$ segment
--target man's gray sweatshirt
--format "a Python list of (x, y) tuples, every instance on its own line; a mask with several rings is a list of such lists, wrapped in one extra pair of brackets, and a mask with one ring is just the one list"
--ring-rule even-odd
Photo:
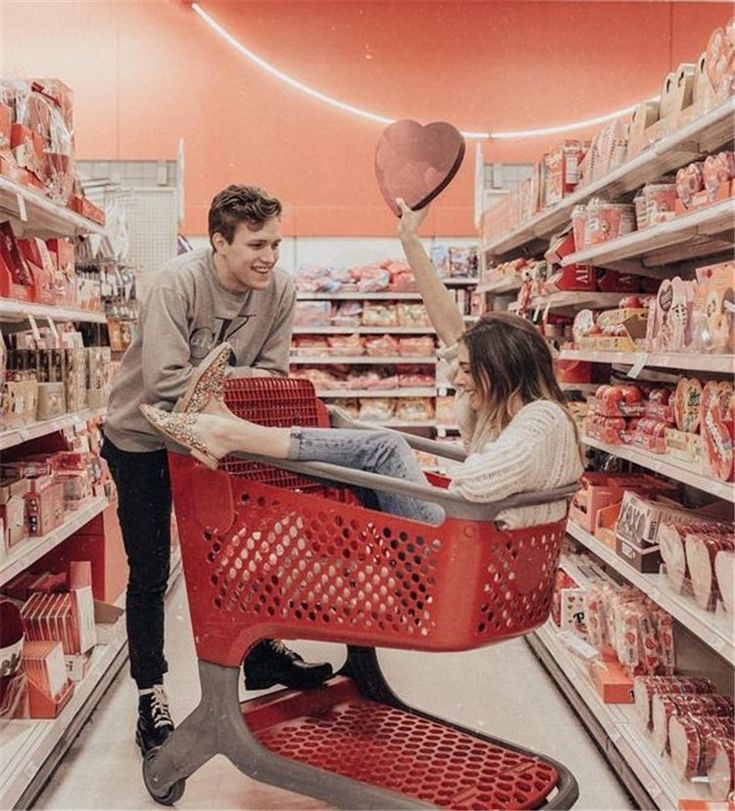
[(214, 268), (212, 251), (208, 246), (183, 255), (171, 261), (158, 274), (142, 311), (136, 336), (123, 357), (109, 400), (105, 435), (120, 449), (130, 452), (145, 452), (164, 448), (163, 439), (139, 412), (139, 404), (146, 403), (169, 410), (183, 393), (191, 372), (214, 346), (226, 340), (232, 345), (235, 361), (234, 376), (249, 376), (256, 370), (287, 376), (296, 294), (291, 277), (284, 271), (275, 269), (267, 289), (236, 293), (222, 287)]

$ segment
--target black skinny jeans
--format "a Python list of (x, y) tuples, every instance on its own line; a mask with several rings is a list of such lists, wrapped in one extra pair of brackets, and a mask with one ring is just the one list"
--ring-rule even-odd
[(121, 450), (105, 437), (101, 454), (107, 461), (118, 492), (118, 515), (130, 570), (126, 601), (126, 617), (131, 675), (141, 690), (162, 682), (163, 675), (168, 669), (164, 654), (164, 602), (170, 571), (170, 530), (172, 497), (166, 450), (134, 453)]

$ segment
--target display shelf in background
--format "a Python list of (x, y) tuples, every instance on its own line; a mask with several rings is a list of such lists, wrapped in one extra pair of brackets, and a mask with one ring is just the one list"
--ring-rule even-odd
[(289, 359), (289, 363), (293, 365), (407, 365), (435, 365), (437, 361), (437, 356), (427, 357), (395, 356), (382, 357), (378, 356), (349, 356), (327, 355), (316, 356), (298, 355), (292, 355)]
[(325, 292), (299, 292), (297, 294), (297, 301), (365, 300), (408, 301), (421, 301), (422, 299), (420, 292), (392, 292), (388, 291), (370, 292), (335, 292), (331, 293)]
[(317, 389), (317, 396), (324, 399), (337, 398), (345, 399), (350, 398), (392, 398), (415, 397), (436, 397), (436, 389), (432, 388), (418, 388), (370, 389)]
[(617, 444), (613, 445), (604, 443), (587, 436), (582, 436), (582, 442), (589, 447), (597, 449), (639, 465), (655, 472), (696, 488), (719, 498), (735, 503), (735, 484), (717, 480), (682, 466), (668, 456), (653, 453), (646, 450), (627, 445)]
[(21, 443), (72, 427), (80, 426), (90, 420), (102, 417), (106, 414), (106, 408), (97, 408), (63, 415), (53, 419), (38, 422), (0, 432), (0, 450), (6, 450)]
[[(595, 291), (561, 291), (549, 295), (534, 298), (529, 304), (527, 310), (559, 309), (567, 307), (580, 307), (597, 308), (616, 307), (621, 299), (629, 294), (624, 292), (612, 293), (607, 293)], [(512, 313), (518, 309), (518, 302), (513, 302), (508, 308)]]
[(0, 175), (0, 211), (4, 217), (12, 219), (15, 228), (30, 235), (44, 238), (73, 237), (91, 234), (106, 235), (105, 228), (89, 219), (55, 203), (40, 193), (28, 187), (17, 184)]
[[(634, 258), (643, 260), (640, 268), (629, 266), (627, 271), (645, 273), (646, 268), (694, 258), (701, 258), (727, 250), (732, 243), (735, 226), (735, 200), (731, 198), (684, 214), (662, 223), (630, 233), (589, 248), (570, 254), (563, 259), (562, 266), (577, 264), (588, 264), (598, 267), (605, 267)], [(725, 235), (725, 241), (718, 239), (718, 235)], [(664, 271), (668, 277), (671, 272)]]
[(562, 226), (568, 223), (574, 206), (584, 202), (595, 196), (602, 196), (607, 200), (636, 189), (692, 161), (699, 159), (703, 153), (717, 150), (733, 141), (732, 119), (735, 114), (735, 99), (730, 99), (724, 104), (669, 136), (662, 138), (638, 155), (603, 177), (579, 189), (552, 208), (546, 209), (500, 238), (480, 247), (480, 253), (498, 257), (509, 257), (513, 252), (520, 253), (523, 247), (534, 240), (547, 238)]
[[(583, 710), (580, 714), (584, 721), (586, 715), (585, 710), (591, 713), (604, 734), (604, 739), (600, 740), (593, 727), (588, 727), (615, 767), (609, 754), (612, 745), (628, 768), (616, 771), (642, 808), (651, 808), (646, 794), (658, 809), (678, 809), (680, 799), (712, 800), (711, 795), (706, 785), (694, 783), (677, 778), (668, 762), (658, 755), (650, 738), (640, 728), (634, 705), (606, 704), (600, 698), (583, 663), (569, 652), (558, 639), (558, 633), (552, 622), (549, 622), (527, 638), (528, 643), (550, 672), (574, 707)], [(637, 781), (637, 786), (629, 780), (628, 769)]]
[[(90, 661), (86, 678), (76, 685), (74, 695), (56, 719), (20, 719), (7, 722), (0, 731), (0, 740), (3, 756), (0, 760), (0, 805), (3, 809), (18, 808), (30, 808), (46, 781), (71, 745), (127, 659), (127, 640), (123, 633), (123, 637), (95, 648)], [(180, 552), (172, 558), (168, 590), (169, 594), (182, 572)], [(124, 593), (116, 603), (123, 608)]]
[(633, 366), (642, 364), (641, 368), (649, 367), (656, 368), (669, 368), (677, 370), (691, 370), (705, 372), (732, 374), (735, 370), (735, 356), (722, 354), (688, 353), (630, 352), (611, 352), (596, 350), (584, 350), (562, 349), (559, 356), (559, 360), (570, 361), (587, 361), (597, 363), (629, 365)]
[(522, 285), (522, 281), (517, 275), (509, 278), (506, 277), (478, 284), (475, 292), (479, 294), (489, 294), (498, 295), (509, 294), (520, 290)]
[(109, 500), (105, 497), (92, 497), (80, 505), (76, 510), (67, 512), (65, 522), (44, 536), (36, 537), (27, 537), (14, 546), (7, 555), (3, 556), (0, 563), (0, 586), (6, 583), (48, 552), (57, 546), (100, 513), (108, 506)]
[(73, 321), (103, 323), (107, 322), (106, 313), (99, 311), (93, 311), (67, 307), (18, 301), (0, 297), (0, 321), (24, 321), (29, 314), (36, 318), (52, 318), (55, 322), (68, 321)]
[(567, 527), (568, 534), (615, 570), (670, 614), (680, 623), (731, 664), (735, 666), (735, 619), (722, 612), (716, 613), (703, 610), (696, 603), (693, 597), (676, 593), (665, 574), (645, 574), (638, 571), (608, 547), (587, 531), (570, 521)]
[(434, 328), (429, 326), (421, 327), (389, 326), (362, 326), (356, 327), (312, 326), (294, 326), (293, 334), (329, 335), (336, 334), (343, 334), (347, 335), (356, 334), (362, 334), (366, 335), (377, 334), (420, 335), (435, 334)]

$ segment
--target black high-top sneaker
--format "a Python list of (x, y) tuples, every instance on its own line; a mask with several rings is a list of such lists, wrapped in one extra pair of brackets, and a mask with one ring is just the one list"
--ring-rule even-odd
[(147, 690), (140, 691), (138, 707), (138, 717), (135, 740), (144, 756), (151, 750), (162, 745), (170, 735), (175, 727), (170, 714), (167, 696), (162, 684), (158, 684)]
[(309, 663), (279, 640), (263, 640), (254, 647), (245, 660), (244, 665), (245, 687), (250, 690), (263, 689), (279, 684), (290, 688), (305, 689), (317, 687), (334, 674), (330, 663)]

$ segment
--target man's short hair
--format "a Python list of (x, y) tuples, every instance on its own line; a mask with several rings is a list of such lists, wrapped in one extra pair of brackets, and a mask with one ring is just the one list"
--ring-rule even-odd
[(251, 230), (257, 231), (271, 218), (281, 216), (282, 206), (279, 200), (258, 187), (239, 185), (230, 185), (215, 196), (210, 207), (208, 217), (209, 238), (211, 244), (215, 233), (219, 232), (230, 245), (233, 241), (236, 229), (241, 222), (245, 222)]

